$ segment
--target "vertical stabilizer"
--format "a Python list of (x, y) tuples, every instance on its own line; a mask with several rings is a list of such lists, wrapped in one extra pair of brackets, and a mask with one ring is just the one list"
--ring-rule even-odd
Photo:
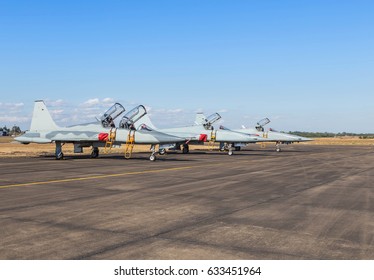
[(158, 129), (154, 126), (149, 117), (148, 114), (146, 114), (144, 115), (134, 123), (135, 128), (137, 129), (143, 125), (144, 124), (148, 127), (152, 129), (156, 130)]
[(205, 115), (202, 113), (198, 113), (196, 114), (195, 123), (197, 125), (202, 125), (206, 123), (207, 121)]
[(35, 101), (33, 114), (31, 124), (30, 131), (41, 131), (56, 130), (58, 127), (53, 120), (43, 100), (37, 100), (39, 101)]

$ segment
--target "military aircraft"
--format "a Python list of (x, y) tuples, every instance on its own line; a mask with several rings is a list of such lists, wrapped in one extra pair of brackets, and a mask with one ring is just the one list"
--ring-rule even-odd
[[(182, 153), (189, 153), (189, 144), (195, 143), (202, 144), (207, 141), (212, 148), (215, 142), (221, 142), (226, 144), (222, 148), (228, 151), (228, 155), (233, 155), (233, 143), (239, 142), (242, 143), (255, 143), (262, 139), (258, 134), (251, 134), (219, 129), (215, 129), (212, 124), (222, 117), (217, 113), (212, 115), (207, 118), (204, 118), (205, 122), (204, 124), (195, 124), (195, 125), (172, 128), (159, 129), (155, 127), (147, 114), (142, 111), (146, 109), (141, 104), (139, 107), (143, 108), (141, 112), (138, 115), (134, 114), (131, 119), (126, 122), (126, 127), (134, 127), (135, 130), (143, 127), (147, 127), (158, 131), (184, 139), (184, 141), (174, 141), (166, 144), (161, 144), (159, 147), (159, 153), (164, 154), (168, 148), (169, 149), (180, 150), (182, 145)], [(201, 120), (197, 118), (197, 122)]]
[[(263, 127), (271, 121), (267, 118), (263, 118), (265, 119), (260, 120), (254, 128), (246, 128), (244, 127), (240, 129), (232, 129), (229, 131), (234, 131), (242, 133), (255, 134), (259, 134), (263, 138), (263, 142), (275, 142), (276, 152), (280, 152), (281, 150), (280, 144), (287, 144), (302, 142), (312, 141), (312, 139), (296, 135), (286, 134), (288, 133), (279, 132), (270, 128), (267, 130)], [(204, 125), (204, 123), (209, 121), (201, 113), (196, 116), (196, 120), (200, 123)], [(233, 144), (236, 150), (240, 150), (241, 147), (246, 146), (246, 143), (240, 143), (238, 142)], [(227, 129), (226, 127), (220, 126), (220, 129)], [(257, 142), (262, 142), (261, 140)]]
[(125, 115), (120, 123), (120, 127), (116, 128), (114, 122), (126, 109), (120, 104), (116, 103), (94, 122), (66, 127), (60, 127), (55, 124), (43, 100), (35, 101), (33, 114), (30, 129), (24, 134), (14, 139), (24, 144), (35, 143), (50, 143), (54, 142), (56, 146), (55, 153), (56, 159), (63, 159), (64, 155), (62, 151), (62, 146), (66, 143), (74, 143), (74, 153), (82, 153), (84, 147), (92, 147), (91, 157), (96, 159), (99, 155), (99, 147), (103, 147), (107, 151), (114, 145), (120, 146), (121, 144), (125, 144), (125, 158), (130, 158), (134, 144), (138, 143), (143, 144), (151, 144), (151, 154), (149, 158), (153, 162), (156, 158), (155, 154), (156, 152), (155, 146), (158, 144), (184, 141), (184, 139), (156, 131), (154, 129), (144, 126), (137, 130), (129, 128), (124, 125), (128, 119), (135, 112), (129, 111), (130, 115)]

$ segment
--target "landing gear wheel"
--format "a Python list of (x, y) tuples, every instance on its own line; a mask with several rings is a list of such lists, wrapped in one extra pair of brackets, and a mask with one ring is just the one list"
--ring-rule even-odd
[(99, 155), (99, 150), (96, 146), (95, 149), (94, 147), (91, 153), (91, 158), (97, 158)]
[(182, 154), (183, 153), (184, 154), (189, 153), (189, 145), (187, 144), (183, 144)]
[(275, 148), (276, 146), (276, 152), (280, 152), (281, 150), (281, 146), (280, 148), (281, 142), (277, 142)]
[(155, 161), (156, 160), (156, 156), (153, 154), (152, 154), (149, 159), (151, 160), (149, 161)]
[(57, 154), (56, 155), (56, 160), (62, 160), (64, 158), (64, 154), (61, 152)]
[(159, 154), (161, 155), (165, 155), (166, 153), (166, 149), (163, 148), (159, 150)]
[(235, 147), (235, 151), (240, 151), (241, 149), (241, 147), (239, 146), (237, 147)]
[(230, 156), (233, 155), (233, 151), (230, 149), (228, 152), (229, 157)]

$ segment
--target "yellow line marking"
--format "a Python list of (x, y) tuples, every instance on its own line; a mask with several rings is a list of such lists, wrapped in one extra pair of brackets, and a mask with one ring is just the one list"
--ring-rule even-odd
[(112, 174), (102, 175), (98, 175), (86, 177), (71, 178), (65, 179), (53, 180), (47, 181), (31, 182), (27, 183), (13, 184), (0, 186), (0, 189), (10, 188), (15, 187), (19, 187), (37, 185), (43, 185), (55, 183), (56, 183), (79, 181), (97, 179), (107, 178), (111, 177), (115, 177), (140, 174), (155, 173), (169, 171), (182, 170), (186, 169), (190, 169), (197, 166), (186, 166), (184, 167), (179, 167), (164, 169), (148, 170), (142, 171), (138, 171), (122, 173)]

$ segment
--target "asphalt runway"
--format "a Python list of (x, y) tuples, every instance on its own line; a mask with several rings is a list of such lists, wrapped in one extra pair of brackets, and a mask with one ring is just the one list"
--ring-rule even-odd
[(155, 162), (148, 161), (149, 153), (137, 153), (132, 160), (124, 160), (122, 155), (104, 155), (97, 159), (91, 159), (86, 156), (69, 156), (60, 162), (51, 157), (19, 158), (0, 158), (0, 259), (374, 259), (374, 147), (293, 145), (284, 147), (281, 153), (273, 152), (273, 147), (262, 149), (256, 144), (231, 156), (214, 151), (206, 152), (196, 151), (186, 155), (174, 153), (159, 157)]

